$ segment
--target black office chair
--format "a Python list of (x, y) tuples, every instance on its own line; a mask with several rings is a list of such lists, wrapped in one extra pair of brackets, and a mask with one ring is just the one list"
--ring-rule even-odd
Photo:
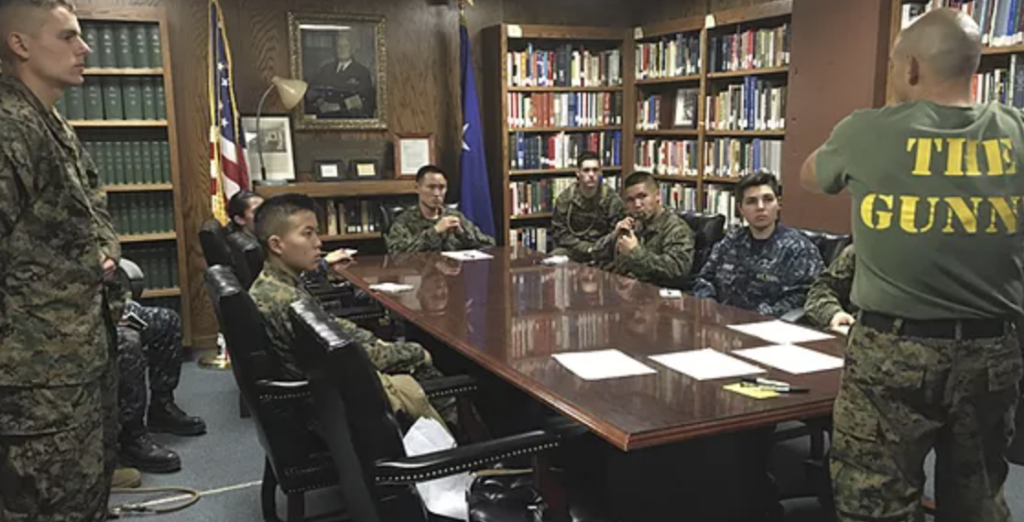
[(232, 265), (241, 282), (245, 288), (249, 289), (262, 270), (264, 261), (264, 253), (262, 247), (257, 240), (250, 235), (240, 232), (231, 234), (225, 234), (226, 241), (232, 256)]
[(145, 288), (145, 277), (141, 268), (134, 262), (126, 258), (121, 258), (115, 275), (118, 279), (122, 288), (130, 291), (132, 300), (139, 300)]
[(826, 266), (832, 263), (838, 256), (842, 250), (852, 242), (852, 236), (848, 234), (837, 234), (824, 231), (805, 229), (797, 229), (809, 239), (818, 249), (823, 261)]
[(713, 248), (725, 235), (725, 216), (718, 214), (705, 214), (689, 211), (677, 210), (677, 214), (685, 221), (695, 233), (695, 247), (693, 263), (690, 272), (681, 286), (685, 291), (692, 288), (697, 276), (709, 257)]
[[(291, 305), (292, 324), (296, 335), (296, 352), (300, 365), (309, 376), (316, 424), (328, 446), (340, 480), (340, 485), (349, 516), (356, 522), (426, 522), (435, 520), (425, 511), (414, 484), (479, 469), (513, 457), (535, 455), (556, 448), (568, 437), (577, 433), (578, 428), (540, 430), (415, 457), (406, 456), (399, 423), (389, 405), (378, 377), (362, 346), (352, 341), (317, 303), (300, 301)], [(487, 502), (486, 505), (470, 505), (470, 521), (540, 521), (540, 514), (535, 510), (508, 510), (509, 504)], [(521, 489), (510, 496), (529, 497), (523, 508), (537, 507), (536, 497)], [(537, 460), (534, 470), (544, 470), (543, 462)]]
[(380, 205), (380, 211), (382, 219), (382, 227), (381, 231), (384, 236), (387, 236), (394, 222), (401, 213), (405, 211), (405, 207), (401, 206), (392, 206)]

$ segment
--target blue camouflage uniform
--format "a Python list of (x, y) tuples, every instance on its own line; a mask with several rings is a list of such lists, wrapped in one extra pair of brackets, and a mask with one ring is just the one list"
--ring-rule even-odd
[(719, 303), (753, 311), (766, 315), (778, 317), (793, 309), (803, 306), (809, 288), (824, 267), (819, 251), (804, 235), (793, 229), (779, 225), (768, 239), (761, 241), (754, 239), (746, 227), (732, 231), (714, 247), (708, 260), (702, 269), (693, 290), (694, 296), (714, 299)]

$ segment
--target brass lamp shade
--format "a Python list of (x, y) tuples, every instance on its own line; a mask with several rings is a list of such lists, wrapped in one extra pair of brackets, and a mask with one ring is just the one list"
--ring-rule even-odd
[(274, 76), (271, 81), (275, 88), (284, 107), (289, 110), (297, 106), (302, 100), (308, 88), (308, 84), (304, 81), (295, 79), (285, 78)]

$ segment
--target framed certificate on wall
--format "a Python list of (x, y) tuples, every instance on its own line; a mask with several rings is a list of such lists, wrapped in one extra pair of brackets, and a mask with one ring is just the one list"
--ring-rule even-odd
[(432, 133), (406, 133), (400, 134), (396, 133), (394, 142), (395, 160), (395, 172), (396, 178), (414, 178), (418, 170), (426, 165), (435, 163), (434, 146), (434, 138)]

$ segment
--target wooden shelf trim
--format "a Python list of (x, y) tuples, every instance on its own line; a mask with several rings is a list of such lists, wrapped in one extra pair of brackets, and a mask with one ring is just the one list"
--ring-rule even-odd
[(988, 56), (1014, 54), (1024, 52), (1024, 44), (1017, 44), (1019, 45), (1005, 46), (987, 46), (983, 48), (982, 54)]
[(661, 181), (672, 182), (688, 182), (697, 183), (699, 177), (690, 175), (674, 175), (654, 174), (655, 178)]
[(401, 180), (347, 181), (333, 182), (301, 182), (284, 185), (262, 185), (255, 187), (255, 192), (264, 197), (290, 193), (300, 193), (315, 198), (355, 198), (377, 196), (390, 196), (411, 195), (416, 193), (414, 180)]
[[(574, 174), (577, 170), (573, 168), (563, 168), (561, 169), (540, 169), (518, 170), (511, 170), (508, 175), (515, 177), (522, 177), (565, 174)], [(611, 167), (603, 167), (601, 172), (620, 172), (624, 169), (620, 166), (615, 166)]]
[(553, 25), (524, 24), (505, 24), (506, 34), (508, 34), (508, 27), (517, 26), (521, 35), (517, 37), (509, 36), (509, 40), (536, 39), (542, 39), (563, 40), (567, 39), (576, 40), (606, 40), (612, 42), (624, 41), (626, 34), (622, 29), (595, 27), (565, 26)]
[(638, 85), (656, 85), (663, 84), (699, 82), (703, 76), (699, 74), (693, 74), (695, 75), (676, 76), (649, 78), (638, 80), (634, 83)]
[(664, 21), (640, 27), (638, 32), (634, 30), (637, 42), (645, 42), (647, 40), (655, 40), (661, 37), (671, 35), (682, 33), (692, 33), (701, 31), (705, 26), (706, 18), (703, 16), (696, 16), (687, 18)]
[(710, 79), (736, 78), (740, 77), (766, 75), (783, 74), (789, 72), (789, 66), (783, 66), (781, 67), (750, 69), (725, 72), (716, 72), (708, 73), (707, 76)]
[(715, 13), (711, 13), (715, 19), (715, 27), (709, 28), (709, 32), (724, 26), (753, 22), (773, 18), (777, 18), (791, 15), (792, 11), (792, 0), (781, 0), (772, 2), (728, 10)]
[(594, 132), (618, 130), (622, 130), (622, 126), (589, 126), (587, 127), (509, 127), (508, 130), (510, 133), (517, 132), (533, 133), (548, 132)]
[(169, 183), (158, 183), (156, 184), (137, 184), (115, 185), (106, 185), (102, 188), (108, 193), (118, 193), (141, 192), (173, 191), (173, 185)]
[(161, 68), (85, 68), (83, 74), (89, 76), (144, 76), (163, 75), (165, 71)]
[(122, 243), (131, 243), (157, 241), (171, 241), (177, 238), (176, 232), (171, 231), (172, 232), (167, 232), (144, 234), (133, 234), (119, 235), (119, 241)]
[(719, 137), (785, 137), (785, 130), (748, 131), (734, 130), (710, 130), (705, 131), (705, 135)]
[(695, 129), (660, 129), (658, 130), (638, 130), (634, 131), (634, 135), (640, 137), (696, 137), (699, 135), (699, 131)]
[(528, 87), (517, 86), (513, 87), (507, 87), (507, 92), (540, 93), (584, 92), (619, 92), (623, 90), (623, 86), (576, 87)]
[(330, 241), (332, 242), (337, 241), (362, 241), (380, 239), (383, 237), (381, 233), (377, 232), (373, 232), (369, 233), (348, 234), (328, 235), (320, 236), (320, 239), (325, 242)]
[(735, 184), (742, 178), (738, 177), (708, 176), (705, 176), (702, 178), (705, 183), (730, 184)]
[(69, 120), (69, 124), (73, 127), (80, 128), (127, 128), (138, 127), (155, 128), (168, 127), (168, 120)]
[(514, 215), (509, 218), (513, 221), (524, 221), (535, 220), (548, 219), (553, 216), (553, 212), (542, 212), (538, 213), (523, 215)]
[(174, 288), (144, 289), (141, 298), (144, 299), (154, 298), (177, 297), (181, 296), (181, 289), (176, 287)]

